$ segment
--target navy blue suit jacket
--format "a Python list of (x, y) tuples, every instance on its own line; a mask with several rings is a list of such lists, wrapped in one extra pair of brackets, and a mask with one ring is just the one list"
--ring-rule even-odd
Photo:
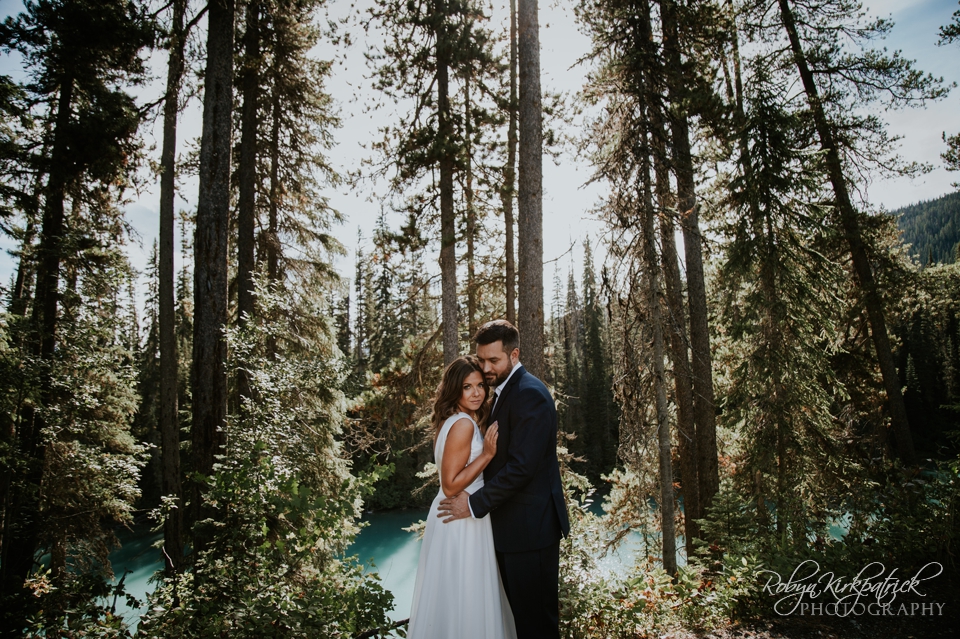
[(470, 497), (470, 505), (475, 517), (480, 518), (490, 513), (495, 547), (498, 552), (527, 552), (547, 547), (569, 533), (569, 523), (556, 452), (557, 440), (557, 415), (554, 401), (545, 385), (521, 366), (513, 374), (504, 388), (488, 423), (499, 422), (499, 432), (497, 452), (484, 471), (484, 486)]

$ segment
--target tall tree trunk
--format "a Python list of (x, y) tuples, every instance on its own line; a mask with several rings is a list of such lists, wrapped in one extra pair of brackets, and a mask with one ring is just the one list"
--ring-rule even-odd
[[(697, 520), (703, 517), (700, 498), (698, 458), (691, 368), (688, 353), (688, 337), (686, 331), (681, 277), (679, 267), (674, 226), (668, 211), (662, 210), (659, 220), (661, 259), (665, 283), (667, 316), (663, 322), (668, 328), (669, 345), (673, 369), (681, 479), (681, 493), (683, 497), (685, 545), (688, 558), (695, 550), (693, 541), (701, 536)], [(669, 179), (665, 165), (655, 168), (657, 176), (657, 198), (662, 209), (666, 209), (670, 200)], [(656, 149), (653, 155), (657, 163)]]
[[(644, 269), (647, 283), (647, 305), (653, 337), (653, 381), (655, 394), (658, 440), (658, 456), (661, 491), (660, 500), (663, 568), (670, 576), (675, 576), (677, 571), (676, 554), (675, 516), (669, 409), (667, 402), (664, 358), (665, 354), (662, 327), (659, 274), (659, 267), (655, 245), (654, 214), (650, 174), (648, 134), (644, 131), (640, 145), (641, 183), (640, 204), (642, 216), (642, 245)], [(649, 118), (649, 104), (646, 109)]]
[(168, 512), (164, 521), (164, 538), (165, 570), (169, 573), (180, 573), (183, 566), (183, 499), (180, 472), (180, 450), (178, 412), (178, 352), (176, 340), (174, 250), (175, 220), (175, 174), (177, 122), (181, 82), (184, 66), (184, 18), (187, 0), (174, 0), (166, 92), (164, 110), (160, 189), (160, 213), (158, 282), (160, 372), (159, 427), (161, 435), (161, 486), (164, 496), (174, 499), (175, 507)]
[(507, 163), (504, 170), (501, 194), (504, 213), (505, 237), (505, 272), (506, 320), (516, 325), (516, 277), (514, 235), (514, 212), (513, 205), (516, 192), (517, 130), (518, 107), (517, 90), (517, 23), (516, 0), (510, 0), (510, 92), (508, 110)]
[(476, 216), (474, 205), (472, 162), (472, 136), (469, 68), (464, 83), (464, 99), (466, 162), (465, 189), (466, 238), (467, 244), (466, 252), (467, 264), (467, 312), (468, 332), (470, 336), (474, 335), (477, 329), (476, 317), (477, 313), (477, 286), (475, 272)]
[(667, 68), (665, 73), (672, 108), (670, 116), (671, 120), (673, 162), (677, 180), (678, 204), (684, 241), (690, 323), (690, 336), (694, 398), (694, 414), (696, 425), (700, 506), (702, 513), (707, 511), (714, 495), (719, 491), (719, 473), (716, 434), (715, 398), (712, 377), (712, 357), (710, 348), (708, 315), (702, 254), (702, 236), (699, 226), (693, 166), (687, 117), (684, 111), (686, 83), (683, 74), (678, 32), (676, 3), (672, 0), (662, 0), (661, 5), (661, 16)]
[[(25, 316), (28, 302), (28, 291), (31, 287), (35, 269), (34, 259), (30, 255), (36, 232), (36, 224), (34, 223), (35, 211), (31, 211), (28, 218), (21, 247), (16, 276), (8, 308), (11, 315), (22, 318)], [(14, 472), (12, 465), (5, 465), (0, 475), (0, 540), (4, 539), (5, 524), (10, 503), (10, 490)], [(17, 445), (17, 424), (20, 417), (18, 412), (0, 415), (0, 444), (13, 451)], [(42, 178), (38, 176), (38, 183), (35, 190), (35, 202), (42, 188)]]
[(449, 94), (448, 74), (451, 54), (446, 24), (446, 4), (441, 0), (437, 0), (435, 7), (438, 23), (436, 38), (439, 144), (441, 148), (439, 164), (440, 183), (441, 244), (440, 257), (444, 366), (448, 365), (459, 356), (459, 322), (456, 267), (456, 222), (453, 203), (453, 183), (454, 161), (452, 146), (452, 127)]
[[(204, 83), (204, 106), (199, 169), (199, 191), (195, 240), (193, 377), (192, 456), (195, 472), (204, 477), (212, 475), (215, 458), (225, 443), (223, 429), (227, 409), (226, 345), (224, 331), (227, 321), (228, 226), (230, 193), (234, 20), (234, 0), (212, 0), (208, 10), (207, 62)], [(202, 479), (192, 482), (192, 509), (196, 522), (208, 515), (202, 496), (208, 484)], [(201, 532), (194, 537), (194, 553), (203, 552), (208, 542), (208, 534)]]
[[(267, 267), (268, 280), (272, 284), (276, 284), (280, 276), (279, 268), (280, 254), (279, 227), (279, 208), (282, 195), (282, 188), (279, 177), (280, 153), (281, 101), (279, 90), (274, 80), (273, 93), (271, 97), (271, 104), (270, 164), (268, 215), (268, 228), (266, 241)], [(280, 73), (276, 68), (274, 73)]]
[(544, 346), (542, 204), (542, 110), (540, 80), (540, 56), (537, 0), (518, 0), (519, 138), (518, 233), (519, 247), (519, 292), (518, 327), (521, 333), (521, 357), (527, 370), (537, 377), (545, 375)]
[(32, 216), (27, 222), (15, 279), (8, 310), (11, 314), (21, 317), (25, 316), (27, 301), (26, 292), (29, 286), (34, 267), (28, 254), (34, 240), (36, 229)]
[[(276, 286), (280, 279), (280, 252), (281, 248), (279, 236), (279, 209), (283, 191), (279, 176), (280, 158), (281, 100), (276, 80), (274, 80), (271, 98), (269, 157), (270, 161), (269, 176), (269, 193), (267, 230), (263, 244), (266, 255), (268, 283), (272, 286)], [(268, 357), (273, 357), (277, 351), (277, 339), (273, 334), (267, 338), (266, 350)], [(275, 68), (275, 76), (280, 72)]]
[(849, 247), (857, 281), (862, 292), (870, 324), (872, 337), (887, 397), (898, 457), (907, 465), (916, 465), (916, 458), (900, 382), (892, 352), (886, 325), (885, 313), (864, 242), (859, 220), (851, 199), (834, 135), (825, 113), (816, 84), (800, 40), (794, 15), (788, 0), (778, 0), (782, 22), (789, 38), (794, 59), (811, 109), (836, 201), (835, 203), (844, 235)]
[(777, 241), (768, 217), (764, 228), (759, 222), (759, 217), (754, 230), (757, 237), (765, 237), (767, 241), (767, 262), (761, 266), (761, 285), (766, 305), (762, 327), (766, 347), (771, 354), (768, 361), (770, 380), (769, 397), (768, 401), (773, 410), (776, 433), (777, 476), (776, 517), (776, 531), (781, 544), (785, 546), (788, 520), (787, 493), (793, 489), (788, 484), (789, 459), (787, 445), (787, 430), (790, 422), (780, 409), (780, 404), (783, 400), (784, 380), (778, 354), (782, 351), (783, 343), (781, 327), (783, 322), (776, 310), (778, 292), (776, 267)]
[[(255, 311), (254, 288), (255, 258), (254, 254), (257, 176), (257, 149), (260, 43), (260, 0), (252, 0), (247, 4), (245, 19), (245, 36), (242, 81), (242, 93), (243, 97), (239, 167), (239, 195), (237, 219), (238, 231), (238, 324), (242, 329), (252, 318)], [(237, 379), (238, 407), (242, 408), (244, 398), (251, 398), (249, 373), (241, 367)]]
[(682, 283), (671, 211), (676, 205), (671, 191), (669, 171), (670, 162), (667, 152), (667, 134), (664, 114), (660, 108), (654, 79), (664, 77), (662, 65), (650, 64), (656, 60), (649, 3), (644, 1), (635, 46), (646, 53), (648, 81), (644, 84), (648, 118), (650, 123), (656, 200), (659, 206), (660, 260), (662, 266), (666, 295), (666, 316), (662, 320), (668, 331), (668, 340), (672, 362), (677, 419), (677, 430), (683, 504), (685, 548), (688, 557), (694, 556), (694, 539), (701, 537), (697, 520), (703, 517), (700, 501), (699, 466), (693, 392), (693, 381), (688, 351), (688, 341)]

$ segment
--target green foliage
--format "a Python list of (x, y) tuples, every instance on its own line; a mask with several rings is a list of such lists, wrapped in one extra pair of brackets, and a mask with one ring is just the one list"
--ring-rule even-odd
[(113, 533), (102, 528), (102, 521), (129, 522), (132, 518), (133, 503), (139, 495), (137, 481), (145, 447), (135, 441), (129, 431), (136, 400), (133, 366), (124, 363), (118, 345), (103, 349), (101, 340), (110, 334), (114, 322), (108, 321), (64, 327), (65, 344), (60, 350), (54, 373), (61, 400), (56, 407), (47, 407), (47, 428), (44, 436), (50, 451), (46, 461), (42, 514), (51, 521), (43, 538), (49, 545), (65, 542), (84, 549), (84, 553), (97, 549), (93, 556), (103, 562), (113, 539)]
[(230, 416), (227, 427), (227, 447), (216, 466), (206, 498), (216, 515), (195, 525), (205, 528), (211, 540), (208, 548), (195, 560), (192, 573), (166, 577), (150, 600), (150, 611), (141, 622), (141, 632), (150, 637), (206, 637), (224, 634), (241, 637), (344, 637), (366, 628), (383, 625), (393, 599), (362, 566), (341, 556), (358, 530), (357, 523), (368, 480), (354, 478), (338, 441), (342, 425), (343, 398), (337, 388), (341, 380), (331, 334), (319, 335), (310, 348), (288, 353), (282, 358), (268, 354), (267, 344), (287, 330), (284, 319), (262, 319), (291, 317), (290, 297), (259, 286), (256, 296), (265, 313), (241, 331), (230, 330), (231, 370), (247, 369), (254, 399), (247, 401), (240, 416)]
[(892, 468), (880, 478), (869, 494), (852, 514), (850, 530), (843, 540), (854, 564), (863, 565), (869, 561), (880, 561), (888, 565), (895, 565), (906, 571), (915, 570), (932, 561), (938, 562), (955, 575), (958, 567), (952, 550), (960, 536), (960, 459), (955, 458), (951, 461), (938, 463), (932, 468), (917, 475), (905, 475), (902, 469)]
[[(351, 368), (344, 389), (350, 401), (345, 441), (356, 468), (364, 473), (374, 473), (380, 478), (365, 505), (372, 509), (424, 507), (433, 497), (423, 491), (423, 482), (415, 476), (433, 456), (425, 431), (433, 394), (442, 371), (442, 357), (436, 343), (436, 297), (432, 294), (428, 275), (424, 271), (424, 246), (411, 245), (389, 230), (385, 215), (380, 215), (369, 252), (358, 249), (355, 280), (356, 312), (350, 333), (339, 340), (346, 342), (345, 362)], [(338, 321), (341, 328), (350, 324), (342, 315)]]
[(115, 614), (115, 606), (118, 598), (126, 598), (128, 605), (135, 607), (140, 603), (125, 592), (122, 584), (113, 585), (101, 575), (91, 574), (74, 575), (65, 587), (57, 588), (52, 584), (50, 571), (37, 574), (25, 584), (37, 599), (37, 611), (28, 619), (28, 627), (24, 636), (29, 639), (50, 637), (55, 628), (62, 637), (83, 637), (108, 639), (131, 636), (124, 618)]
[(442, 355), (436, 342), (439, 333), (407, 338), (402, 353), (381, 371), (367, 374), (368, 389), (357, 398), (348, 414), (350, 425), (347, 441), (357, 468), (365, 472), (376, 473), (380, 478), (373, 493), (367, 501), (367, 506), (373, 509), (416, 507), (426, 507), (433, 498), (417, 474), (426, 464), (433, 461), (432, 434), (428, 433), (432, 399), (442, 371)]
[(780, 534), (804, 535), (809, 510), (819, 510), (838, 486), (834, 477), (845, 469), (838, 440), (843, 426), (833, 419), (834, 404), (845, 397), (829, 362), (839, 343), (836, 291), (842, 289), (846, 280), (836, 234), (830, 231), (830, 208), (818, 202), (826, 198), (817, 179), (819, 156), (809, 142), (807, 114), (794, 110), (786, 97), (790, 77), (776, 71), (763, 55), (746, 62), (747, 78), (738, 102), (737, 137), (730, 141), (736, 162), (729, 172), (720, 174), (716, 186), (724, 208), (730, 212), (722, 224), (723, 250), (715, 291), (720, 297), (718, 360), (726, 373), (718, 388), (723, 410), (718, 422), (737, 437), (734, 461), (746, 471), (735, 476), (740, 491), (776, 503), (774, 522)]
[[(751, 566), (789, 575), (805, 560), (812, 560), (839, 575), (854, 575), (872, 562), (880, 562), (888, 569), (896, 568), (902, 574), (911, 574), (930, 562), (940, 562), (954, 581), (957, 568), (951, 550), (960, 532), (956, 513), (960, 504), (960, 482), (958, 478), (958, 460), (937, 464), (935, 469), (915, 475), (895, 466), (889, 467), (878, 482), (862, 482), (860, 491), (853, 492), (836, 508), (791, 525), (803, 525), (803, 534), (790, 536), (786, 544), (768, 524), (776, 509), (773, 503), (747, 499), (726, 482), (701, 524), (705, 537), (716, 541), (708, 546), (701, 544), (697, 561), (713, 571), (746, 557)], [(746, 616), (770, 614), (775, 599), (759, 591), (763, 579), (755, 579), (735, 610), (736, 615)]]
[[(941, 156), (948, 171), (956, 171), (960, 170), (960, 134), (955, 134), (948, 137), (944, 131), (943, 138), (948, 148)], [(960, 39), (960, 10), (953, 13), (951, 22), (946, 25), (942, 26), (939, 33), (940, 37), (937, 43), (940, 46), (957, 43)], [(960, 188), (960, 182), (956, 182), (952, 185), (956, 188)]]
[(754, 556), (730, 554), (719, 564), (708, 569), (696, 563), (681, 567), (674, 580), (648, 555), (638, 555), (636, 564), (624, 575), (603, 576), (596, 563), (597, 558), (610, 550), (610, 531), (623, 530), (608, 517), (599, 517), (573, 503), (571, 509), (571, 535), (561, 545), (561, 625), (563, 636), (570, 639), (628, 638), (646, 636), (658, 636), (667, 630), (680, 628), (698, 630), (722, 627), (737, 617), (742, 604), (756, 587), (755, 576), (760, 565)]
[(948, 440), (949, 433), (960, 430), (960, 414), (955, 407), (960, 401), (960, 311), (955, 303), (960, 296), (960, 265), (951, 264), (924, 268), (915, 278), (909, 287), (902, 287), (899, 306), (900, 314), (892, 327), (902, 342), (898, 362), (902, 377), (905, 381), (905, 400), (917, 448), (922, 453), (935, 458), (942, 458), (945, 450), (956, 450), (956, 445)]
[[(443, 159), (451, 161), (462, 195), (466, 197), (466, 175), (468, 164), (477, 181), (469, 189), (479, 211), (489, 210), (500, 195), (498, 179), (501, 166), (494, 130), (503, 122), (499, 110), (505, 102), (503, 52), (496, 49), (497, 39), (486, 27), (488, 8), (475, 0), (445, 0), (441, 2), (412, 3), (401, 0), (377, 0), (363, 24), (365, 31), (381, 35), (380, 43), (369, 51), (367, 58), (373, 72), (374, 87), (386, 98), (412, 107), (391, 124), (381, 128), (382, 139), (371, 144), (377, 157), (367, 162), (375, 174), (389, 180), (391, 194), (400, 197), (391, 207), (408, 215), (408, 222), (403, 231), (403, 241), (415, 243), (434, 234), (424, 232), (439, 222), (439, 186), (434, 174)], [(436, 78), (440, 59), (446, 60), (450, 81), (444, 131), (440, 125), (440, 100)], [(468, 110), (464, 102), (464, 85), (471, 85)]]
[(960, 235), (960, 193), (951, 193), (938, 198), (904, 207), (892, 212), (897, 219), (904, 243), (910, 246), (910, 252), (918, 262), (925, 266), (935, 264), (950, 264), (955, 261)]
[[(85, 173), (90, 180), (106, 185), (124, 183), (131, 177), (130, 162), (136, 157), (139, 143), (135, 136), (142, 115), (123, 85), (140, 83), (145, 77), (143, 51), (154, 37), (156, 25), (143, 13), (138, 3), (114, 0), (94, 3), (83, 0), (39, 0), (25, 4), (24, 13), (6, 19), (0, 29), (0, 47), (21, 51), (33, 80), (25, 87), (36, 106), (57, 105), (57, 96), (65, 86), (72, 92), (72, 103), (66, 106), (72, 111), (63, 120), (66, 128), (57, 133), (70, 146), (69, 166), (62, 167), (72, 180)], [(47, 117), (51, 122), (56, 119), (57, 108), (53, 106)], [(46, 158), (36, 155), (41, 172)], [(53, 159), (63, 163), (64, 157)]]
[(261, 2), (261, 58), (253, 62), (259, 66), (259, 90), (257, 148), (257, 214), (259, 222), (258, 261), (278, 270), (270, 275), (320, 286), (337, 277), (330, 264), (330, 256), (343, 253), (342, 244), (330, 233), (332, 225), (343, 220), (341, 214), (332, 207), (323, 189), (340, 184), (340, 177), (327, 155), (334, 144), (333, 131), (340, 126), (340, 119), (332, 97), (326, 87), (333, 63), (316, 59), (309, 54), (321, 43), (322, 32), (317, 15), (325, 8), (326, 0), (272, 0)]
[(613, 397), (613, 371), (609, 322), (604, 310), (592, 259), (591, 247), (588, 239), (584, 244), (585, 256), (581, 294), (578, 290), (573, 272), (569, 274), (565, 300), (561, 295), (559, 279), (555, 281), (554, 300), (547, 328), (549, 382), (554, 388), (557, 397), (559, 430), (570, 438), (568, 445), (574, 457), (573, 468), (587, 476), (593, 482), (599, 482), (602, 475), (612, 471), (617, 461), (619, 411)]
[[(41, 435), (46, 451), (37, 517), (42, 532), (38, 541), (40, 554), (50, 553), (49, 569), (34, 573), (26, 583), (33, 596), (19, 602), (32, 612), (31, 631), (39, 636), (55, 628), (99, 627), (105, 636), (122, 631), (122, 620), (111, 618), (107, 607), (98, 599), (107, 595), (112, 574), (108, 556), (117, 543), (112, 527), (132, 521), (135, 503), (139, 496), (138, 479), (148, 450), (130, 434), (137, 400), (133, 356), (125, 339), (126, 321), (116, 291), (129, 276), (123, 254), (117, 249), (99, 254), (99, 269), (90, 270), (64, 298), (64, 317), (60, 325), (62, 343), (50, 365), (25, 352), (23, 337), (26, 320), (14, 315), (4, 315), (0, 327), (0, 370), (6, 373), (0, 396), (6, 415), (22, 414), (25, 405), (36, 406), (46, 425)], [(25, 461), (6, 437), (0, 446), (0, 465), (15, 485), (23, 482)], [(37, 384), (43, 367), (48, 367), (55, 401), (42, 406)]]

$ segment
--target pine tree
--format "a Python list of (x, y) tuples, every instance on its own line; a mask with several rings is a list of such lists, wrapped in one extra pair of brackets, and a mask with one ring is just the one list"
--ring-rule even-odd
[(59, 291), (69, 238), (81, 230), (70, 226), (65, 210), (68, 202), (74, 211), (86, 207), (104, 210), (103, 202), (112, 200), (111, 185), (123, 185), (135, 160), (137, 148), (134, 138), (141, 116), (123, 85), (140, 81), (145, 73), (141, 52), (152, 36), (152, 25), (140, 13), (139, 6), (125, 2), (98, 2), (42, 0), (27, 5), (23, 14), (6, 20), (0, 30), (0, 45), (23, 53), (33, 79), (27, 88), (39, 110), (49, 105), (50, 111), (42, 115), (46, 138), (41, 146), (46, 181), (42, 189), (42, 217), (36, 254), (36, 287), (33, 295), (29, 344), (32, 355), (45, 363), (39, 379), (38, 403), (25, 405), (19, 419), (16, 447), (21, 464), (11, 485), (2, 542), (0, 597), (14, 596), (18, 603), (5, 606), (7, 632), (18, 636), (23, 620), (22, 584), (31, 570), (41, 536), (40, 493), (48, 447), (44, 441), (49, 411), (62, 400), (54, 385), (54, 362), (58, 346), (64, 343), (59, 328), (62, 305)]
[[(227, 319), (228, 226), (230, 195), (231, 141), (233, 92), (234, 0), (217, 0), (208, 7), (207, 57), (204, 78), (204, 103), (199, 165), (199, 188), (194, 249), (194, 318), (193, 329), (191, 451), (193, 470), (198, 478), (192, 482), (190, 499), (193, 521), (200, 521), (209, 514), (203, 494), (207, 487), (206, 481), (212, 474), (216, 457), (225, 443), (224, 430), (227, 408), (226, 342), (224, 335)], [(204, 536), (194, 534), (194, 551), (203, 552), (207, 542)]]
[(510, 0), (509, 8), (510, 14), (509, 47), (509, 92), (507, 108), (508, 125), (507, 142), (507, 157), (503, 172), (502, 197), (504, 216), (505, 284), (506, 320), (516, 325), (516, 273), (514, 240), (515, 236), (514, 203), (516, 192), (516, 159), (518, 136), (517, 129), (518, 121), (517, 68), (518, 61), (517, 38), (517, 0)]
[(158, 505), (162, 494), (162, 458), (160, 420), (160, 382), (161, 378), (158, 275), (159, 249), (155, 240), (146, 269), (145, 327), (143, 343), (128, 347), (136, 356), (138, 407), (133, 426), (133, 433), (139, 442), (147, 442), (153, 446), (150, 458), (141, 479), (141, 506), (154, 507)]
[[(691, 121), (706, 126), (724, 120), (715, 103), (710, 55), (720, 41), (715, 4), (663, 2), (581, 3), (577, 14), (594, 41), (589, 57), (596, 65), (585, 95), (603, 106), (603, 116), (592, 123), (586, 143), (595, 167), (595, 178), (611, 184), (604, 214), (619, 234), (609, 249), (615, 268), (607, 280), (625, 283), (614, 287), (619, 352), (614, 365), (621, 381), (613, 386), (621, 408), (619, 452), (632, 473), (641, 473), (649, 488), (649, 477), (656, 472), (661, 484), (674, 481), (671, 467), (651, 468), (635, 448), (654, 445), (649, 428), (659, 428), (663, 415), (658, 398), (671, 373), (675, 394), (685, 532), (688, 552), (692, 552), (700, 518), (719, 481), (710, 347), (695, 180), (696, 163), (690, 148)], [(687, 300), (684, 294), (674, 236), (676, 221), (684, 231)], [(659, 249), (645, 246), (648, 199), (660, 221), (648, 232), (660, 234)], [(666, 436), (655, 444), (663, 451), (673, 443)], [(667, 346), (673, 364), (672, 371), (662, 362)], [(655, 311), (662, 326), (649, 325)], [(641, 366), (644, 373), (622, 375)], [(675, 178), (677, 193), (672, 192), (671, 180)], [(657, 264), (648, 262), (651, 249)], [(602, 146), (596, 140), (617, 141)]]
[(396, 311), (396, 291), (394, 284), (397, 278), (392, 261), (391, 238), (386, 225), (385, 215), (381, 213), (374, 231), (373, 242), (373, 252), (368, 258), (372, 264), (369, 292), (372, 298), (372, 306), (370, 310), (371, 330), (369, 341), (370, 354), (369, 364), (371, 371), (380, 371), (386, 369), (392, 360), (400, 354), (403, 339)]
[[(255, 266), (256, 196), (258, 181), (257, 153), (258, 146), (260, 79), (259, 69), (262, 63), (260, 54), (261, 40), (261, 0), (248, 0), (245, 10), (244, 32), (242, 36), (244, 51), (238, 84), (242, 95), (239, 159), (236, 170), (239, 194), (237, 208), (237, 324), (242, 327), (251, 320), (255, 312), (253, 293)], [(237, 381), (238, 406), (242, 409), (244, 397), (251, 400), (249, 375), (240, 368)]]
[(735, 159), (734, 169), (721, 179), (725, 208), (732, 213), (724, 234), (728, 237), (719, 279), (723, 301), (721, 319), (730, 340), (727, 364), (732, 372), (723, 419), (746, 437), (740, 491), (753, 494), (761, 521), (766, 521), (767, 503), (775, 503), (776, 538), (782, 546), (790, 541), (805, 545), (808, 525), (827, 505), (813, 496), (831, 494), (827, 459), (838, 454), (838, 433), (831, 414), (838, 382), (831, 374), (830, 347), (836, 343), (832, 291), (841, 288), (842, 272), (823, 239), (828, 213), (817, 175), (816, 157), (806, 133), (809, 122), (803, 110), (792, 109), (789, 92), (790, 75), (777, 70), (764, 50), (746, 62), (747, 81), (741, 79), (738, 47), (734, 47), (734, 130), (728, 151)]
[(180, 459), (180, 436), (178, 414), (178, 371), (179, 359), (176, 336), (174, 262), (176, 149), (177, 122), (180, 106), (181, 88), (185, 65), (186, 30), (184, 25), (188, 0), (173, 0), (167, 42), (168, 54), (167, 77), (163, 114), (163, 139), (161, 155), (159, 252), (158, 259), (158, 342), (160, 363), (159, 388), (159, 427), (161, 443), (162, 492), (178, 506), (168, 511), (164, 524), (164, 547), (167, 559), (165, 565), (170, 572), (178, 572), (182, 569), (183, 547), (183, 501)]
[[(814, 13), (806, 6), (778, 0), (780, 27), (788, 40), (793, 64), (800, 78), (824, 157), (825, 172), (833, 190), (836, 223), (848, 245), (856, 280), (868, 315), (874, 347), (883, 380), (898, 456), (909, 466), (916, 462), (912, 439), (901, 392), (901, 385), (892, 354), (883, 299), (877, 287), (877, 277), (871, 262), (867, 225), (853, 202), (848, 176), (857, 155), (868, 162), (889, 155), (889, 143), (881, 123), (873, 116), (860, 117), (844, 107), (856, 102), (884, 100), (891, 106), (914, 104), (941, 97), (945, 90), (932, 78), (917, 71), (897, 53), (891, 56), (868, 50), (852, 53), (843, 66), (853, 65), (855, 73), (847, 74), (839, 70), (836, 63), (841, 50), (838, 39), (854, 33), (857, 44), (885, 32), (891, 26), (883, 20), (870, 24), (860, 24), (859, 10), (843, 0), (829, 2)], [(897, 162), (890, 163), (884, 158), (885, 166), (897, 168)], [(909, 168), (899, 167), (904, 174)], [(837, 30), (838, 23), (846, 28)]]
[[(374, 69), (375, 87), (387, 98), (397, 101), (410, 101), (416, 108), (402, 116), (400, 124), (383, 128), (384, 139), (376, 144), (376, 175), (390, 176), (390, 196), (401, 196), (402, 205), (393, 207), (405, 212), (409, 219), (406, 236), (417, 235), (439, 215), (442, 316), (444, 359), (448, 363), (458, 356), (460, 339), (456, 249), (457, 237), (457, 215), (455, 211), (457, 176), (464, 192), (464, 201), (475, 198), (467, 174), (478, 169), (471, 150), (479, 147), (478, 138), (486, 137), (486, 123), (495, 121), (479, 108), (476, 92), (458, 92), (454, 86), (458, 80), (473, 87), (491, 85), (499, 70), (489, 33), (481, 25), (482, 11), (472, 0), (438, 0), (420, 5), (394, 0), (379, 0), (364, 28), (381, 30), (386, 41), (370, 55)], [(458, 95), (471, 95), (471, 106), (465, 117), (455, 103)], [(476, 221), (467, 223), (475, 232)]]
[[(284, 0), (277, 2), (262, 2), (260, 57), (262, 64), (259, 86), (261, 97), (258, 116), (257, 181), (259, 191), (256, 217), (262, 230), (257, 242), (257, 263), (265, 266), (269, 280), (282, 288), (291, 280), (308, 281), (317, 288), (325, 288), (337, 279), (328, 258), (343, 251), (342, 246), (331, 233), (331, 226), (343, 218), (330, 205), (324, 189), (339, 184), (340, 178), (325, 153), (333, 146), (333, 130), (341, 124), (325, 84), (330, 74), (331, 61), (311, 58), (310, 52), (321, 40), (323, 33), (315, 24), (318, 13), (325, 5), (325, 0)], [(295, 250), (283, 250), (290, 245)]]
[(584, 430), (584, 421), (582, 359), (582, 304), (577, 289), (575, 277), (572, 268), (568, 275), (565, 301), (561, 327), (563, 360), (564, 366), (558, 385), (565, 398), (566, 405), (562, 409), (563, 431), (575, 436), (570, 445), (570, 449), (578, 463), (575, 468), (588, 462), (586, 456), (587, 434)]
[(518, 40), (517, 44), (519, 85), (518, 106), (519, 153), (518, 158), (518, 240), (519, 247), (518, 266), (518, 328), (522, 335), (521, 352), (525, 368), (537, 377), (545, 372), (543, 357), (543, 248), (542, 225), (542, 168), (543, 140), (542, 119), (543, 115), (540, 78), (540, 60), (538, 0), (518, 0), (517, 10)]
[(698, 114), (690, 106), (707, 100), (711, 91), (703, 88), (704, 69), (697, 68), (694, 62), (700, 58), (694, 48), (697, 40), (710, 35), (699, 32), (703, 27), (719, 22), (713, 14), (714, 4), (709, 2), (680, 5), (673, 0), (661, 0), (660, 5), (660, 19), (663, 36), (663, 54), (665, 78), (669, 97), (668, 119), (671, 133), (671, 157), (677, 182), (677, 205), (684, 242), (691, 356), (691, 373), (693, 385), (695, 431), (697, 440), (699, 504), (701, 510), (706, 510), (719, 488), (718, 458), (716, 436), (716, 414), (705, 280), (703, 264), (703, 239), (699, 222), (699, 209), (695, 189), (695, 170), (691, 151), (689, 119)]
[[(948, 148), (941, 156), (946, 166), (947, 170), (956, 171), (960, 170), (960, 133), (948, 137), (945, 132), (942, 137)], [(940, 32), (940, 37), (937, 43), (940, 47), (960, 41), (960, 9), (953, 14), (953, 21), (950, 23), (941, 27)], [(954, 184), (954, 188), (960, 188), (960, 181)]]

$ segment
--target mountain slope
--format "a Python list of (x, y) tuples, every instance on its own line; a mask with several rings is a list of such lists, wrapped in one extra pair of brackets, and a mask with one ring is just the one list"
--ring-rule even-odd
[(960, 192), (954, 192), (933, 200), (925, 201), (896, 210), (891, 213), (898, 218), (898, 225), (902, 232), (904, 243), (911, 245), (911, 252), (921, 264), (934, 263), (954, 263), (958, 245), (960, 241)]

